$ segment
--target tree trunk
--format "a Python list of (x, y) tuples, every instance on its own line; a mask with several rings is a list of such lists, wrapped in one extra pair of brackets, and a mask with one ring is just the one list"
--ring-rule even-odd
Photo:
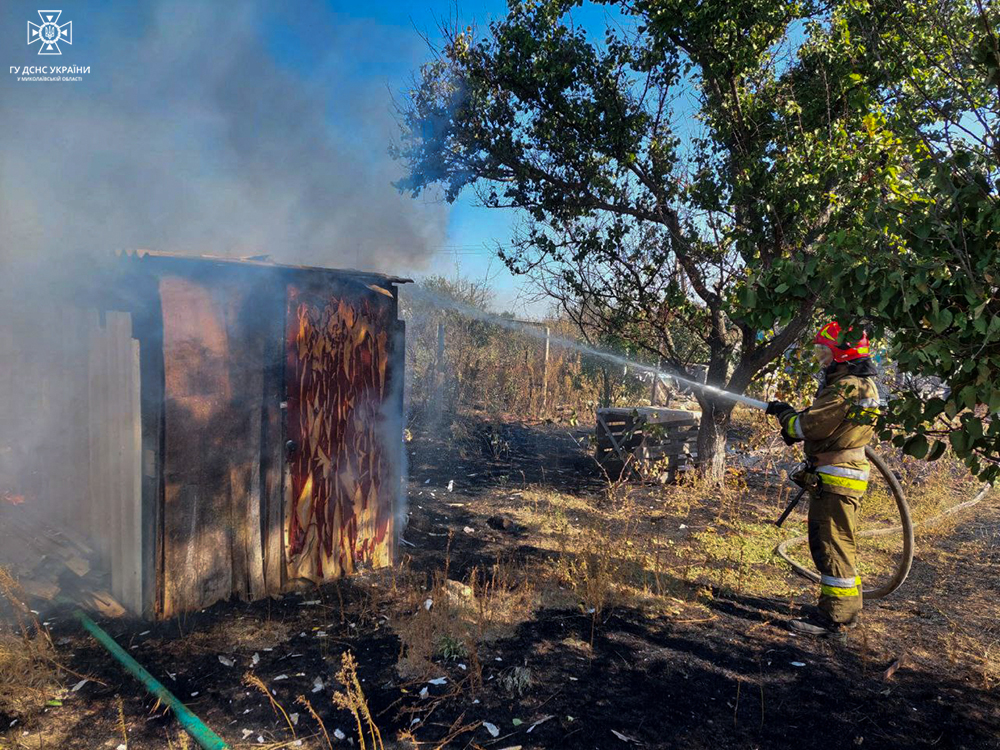
[(731, 419), (733, 405), (707, 400), (701, 402), (702, 416), (697, 440), (698, 464), (702, 476), (711, 481), (721, 483), (725, 477), (727, 432)]
[(608, 367), (601, 367), (602, 381), (602, 385), (601, 408), (609, 408), (613, 406), (612, 401), (612, 388), (611, 375)]

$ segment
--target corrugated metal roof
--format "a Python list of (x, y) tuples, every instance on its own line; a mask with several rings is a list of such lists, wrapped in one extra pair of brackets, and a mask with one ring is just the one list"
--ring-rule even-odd
[(348, 269), (275, 263), (269, 260), (269, 256), (263, 255), (244, 257), (233, 257), (202, 255), (191, 255), (162, 251), (139, 249), (132, 252), (127, 251), (121, 255), (141, 259), (147, 258), (168, 259), (175, 259), (183, 261), (230, 264), (248, 266), (339, 274), (353, 277), (378, 280), (385, 283), (392, 284), (412, 283), (413, 279), (373, 272)]

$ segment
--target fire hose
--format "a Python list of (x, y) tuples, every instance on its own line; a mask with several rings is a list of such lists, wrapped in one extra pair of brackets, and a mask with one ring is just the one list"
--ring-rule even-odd
[[(865, 456), (884, 478), (894, 499), (900, 516), (901, 525), (889, 528), (864, 530), (856, 534), (856, 538), (867, 538), (902, 533), (903, 541), (903, 549), (894, 574), (888, 582), (874, 589), (863, 589), (863, 596), (867, 599), (878, 599), (889, 595), (901, 586), (906, 579), (911, 569), (914, 555), (914, 525), (902, 486), (898, 479), (881, 458), (869, 445), (865, 447)], [(815, 583), (820, 583), (820, 575), (793, 560), (787, 552), (788, 547), (807, 540), (808, 535), (803, 535), (786, 540), (779, 544), (774, 551), (776, 555), (789, 564), (796, 573)], [(784, 520), (804, 493), (803, 489), (778, 520), (778, 526)]]
[[(877, 599), (885, 597), (897, 590), (906, 579), (911, 569), (914, 555), (914, 523), (900, 482), (878, 454), (870, 447), (865, 447), (866, 457), (884, 478), (896, 503), (902, 524), (889, 528), (864, 530), (856, 534), (856, 538), (871, 538), (903, 533), (903, 549), (893, 576), (888, 582), (873, 589), (863, 589), (863, 596), (867, 599)], [(801, 535), (781, 542), (774, 550), (774, 554), (790, 565), (794, 572), (815, 583), (820, 583), (820, 575), (796, 562), (788, 553), (788, 548), (807, 540), (809, 535)], [(986, 483), (973, 499), (958, 504), (923, 522), (927, 525), (979, 503), (992, 487)], [(803, 491), (788, 507), (779, 520), (778, 525), (783, 521), (795, 506)]]
[[(856, 534), (856, 538), (873, 538), (901, 533), (903, 538), (903, 549), (892, 577), (884, 584), (875, 588), (862, 590), (866, 599), (877, 599), (885, 597), (897, 590), (905, 581), (912, 566), (914, 555), (914, 524), (902, 486), (896, 476), (884, 461), (870, 446), (865, 446), (865, 456), (884, 478), (896, 503), (900, 518), (900, 525), (888, 528), (864, 530)], [(787, 553), (788, 548), (807, 540), (809, 535), (802, 535), (781, 542), (773, 553), (790, 565), (794, 572), (815, 583), (820, 583), (820, 575), (798, 563)], [(767, 410), (766, 402), (691, 381), (682, 379), (686, 384), (716, 396), (733, 400), (759, 410)], [(991, 486), (986, 483), (974, 499), (959, 504), (922, 523), (928, 524), (977, 504), (988, 492)], [(807, 490), (803, 488), (787, 507), (776, 523), (779, 527), (796, 506)]]

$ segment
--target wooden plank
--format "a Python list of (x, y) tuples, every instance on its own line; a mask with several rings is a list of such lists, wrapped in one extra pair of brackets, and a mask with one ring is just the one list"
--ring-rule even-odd
[(65, 513), (71, 502), (67, 477), (69, 462), (69, 440), (72, 434), (68, 396), (73, 386), (70, 372), (67, 333), (66, 309), (63, 305), (50, 308), (53, 329), (46, 333), (46, 339), (41, 345), (52, 348), (43, 355), (47, 362), (50, 408), (53, 421), (47, 424), (59, 426), (45, 437), (50, 458), (47, 469), (50, 475), (50, 508), (46, 518), (52, 523), (62, 525), (69, 521)]
[(231, 389), (230, 407), (235, 429), (229, 448), (230, 498), (231, 502), (233, 594), (243, 599), (259, 598), (264, 592), (260, 507), (261, 502), (260, 477), (264, 342), (260, 332), (261, 302), (257, 294), (251, 299), (235, 293), (224, 302), (229, 354), (227, 359)]
[(69, 375), (72, 379), (72, 396), (69, 403), (70, 419), (72, 426), (69, 450), (68, 466), (72, 499), (65, 509), (65, 528), (80, 529), (85, 519), (89, 518), (88, 465), (88, 451), (89, 427), (87, 415), (88, 382), (87, 355), (87, 318), (84, 310), (77, 310), (69, 320), (68, 335), (72, 341), (72, 356)]
[(89, 590), (82, 593), (80, 600), (81, 606), (85, 609), (95, 611), (99, 613), (104, 617), (113, 618), (124, 616), (126, 612), (125, 608), (114, 597), (111, 593), (103, 590)]
[[(235, 463), (229, 467), (229, 517), (228, 522), (230, 526), (232, 587), (231, 594), (245, 601), (249, 598), (248, 541), (247, 527), (249, 522), (247, 512), (247, 498), (249, 486), (247, 471), (245, 466)], [(231, 445), (229, 450), (233, 453), (239, 452), (236, 446)]]
[[(615, 452), (624, 465), (628, 467), (629, 472), (631, 473), (641, 480), (641, 476), (637, 472), (630, 459), (630, 457), (622, 448), (615, 439), (609, 432), (608, 434)], [(603, 418), (598, 414), (597, 419), (598, 423), (603, 423)]]
[(108, 437), (107, 370), (106, 359), (107, 351), (107, 332), (95, 317), (90, 350), (89, 383), (90, 461), (90, 485), (91, 499), (89, 514), (88, 534), (97, 554), (98, 561), (103, 565), (108, 564), (107, 527), (110, 518), (108, 505), (110, 462), (110, 442)]
[(122, 313), (107, 313), (109, 341), (107, 391), (110, 414), (109, 425), (112, 437), (112, 456), (113, 466), (109, 496), (110, 504), (109, 513), (106, 520), (110, 533), (112, 593), (118, 600), (122, 600), (126, 566), (125, 553), (128, 542), (126, 538), (128, 532), (127, 501), (125, 494), (127, 455), (126, 441), (127, 421), (127, 362), (122, 340), (123, 332)]
[(264, 580), (262, 526), (261, 520), (262, 504), (261, 469), (262, 437), (262, 418), (263, 376), (262, 367), (263, 357), (261, 348), (261, 355), (252, 371), (254, 376), (247, 385), (255, 390), (257, 398), (251, 402), (248, 454), (249, 470), (249, 489), (245, 502), (247, 510), (246, 516), (247, 529), (245, 554), (247, 561), (247, 574), (249, 585), (249, 596), (251, 600), (259, 599), (266, 594), (266, 585)]
[(87, 496), (86, 477), (87, 468), (86, 461), (88, 430), (86, 414), (87, 383), (86, 354), (86, 321), (82, 310), (74, 309), (67, 322), (67, 336), (70, 340), (70, 356), (67, 377), (71, 385), (67, 390), (69, 421), (72, 426), (68, 434), (67, 480), (68, 501), (65, 506), (64, 519), (66, 528), (79, 528), (81, 520), (85, 517)]
[(99, 415), (100, 411), (98, 365), (100, 341), (100, 332), (96, 311), (88, 311), (87, 360), (88, 382), (88, 406), (87, 410), (88, 430), (88, 498), (85, 516), (80, 526), (99, 556), (94, 532), (96, 509), (100, 501), (99, 479), (100, 475), (100, 424)]
[[(391, 541), (389, 562), (394, 565), (398, 558), (399, 537), (402, 526), (400, 515), (405, 509), (407, 487), (404, 483), (403, 470), (405, 463), (405, 446), (403, 436), (405, 420), (404, 398), (405, 380), (406, 322), (398, 319), (398, 301), (395, 297), (391, 317), (392, 323), (395, 327), (390, 356), (389, 373), (389, 398), (395, 399), (391, 409), (398, 417), (399, 421), (394, 429), (399, 431), (391, 436), (394, 443), (389, 454), (391, 458), (386, 481), (391, 482), (394, 489), (392, 500), (390, 537)], [(548, 357), (548, 338), (546, 347), (546, 360)]]
[[(52, 369), (45, 360), (43, 355), (47, 344), (45, 334), (40, 333), (38, 339), (32, 343), (29, 355), (32, 359), (32, 367), (34, 373), (31, 379), (38, 383), (37, 398), (31, 417), (39, 424), (46, 425), (57, 425), (57, 417), (52, 406)], [(54, 452), (52, 436), (48, 436), (43, 444), (44, 451), (33, 451), (30, 457), (31, 475), (34, 479), (33, 507), (41, 510), (45, 517), (50, 517), (52, 513), (52, 504), (51, 500), (55, 471), (42, 460), (42, 456), (47, 454), (50, 458)], [(39, 321), (41, 331), (47, 331), (51, 336), (51, 329), (55, 325), (50, 308), (46, 308)]]
[(145, 303), (135, 311), (133, 331), (139, 340), (140, 360), (140, 393), (142, 478), (141, 501), (142, 553), (142, 614), (147, 617), (154, 617), (162, 611), (162, 539), (163, 475), (162, 471), (164, 384), (162, 320), (158, 289), (145, 281), (148, 285), (141, 297)]
[(118, 570), (121, 580), (118, 586), (112, 586), (119, 601), (132, 613), (141, 614), (144, 608), (142, 574), (143, 560), (142, 495), (142, 439), (140, 405), (140, 361), (139, 342), (131, 338), (131, 325), (129, 320), (127, 328), (123, 327), (125, 337), (121, 343), (124, 349), (127, 378), (126, 390), (127, 398), (123, 438), (125, 450), (124, 475), (122, 490), (123, 509), (121, 566)]

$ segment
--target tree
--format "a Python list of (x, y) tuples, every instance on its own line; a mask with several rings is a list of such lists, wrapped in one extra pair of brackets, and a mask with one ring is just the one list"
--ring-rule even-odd
[[(891, 402), (882, 422), (882, 433), (915, 457), (937, 459), (950, 445), (974, 473), (991, 482), (1000, 476), (1000, 273), (1000, 57), (1000, 8), (973, 0), (940, 3), (929, 0), (909, 0), (903, 4), (874, 2), (853, 7), (869, 55), (893, 83), (880, 90), (880, 113), (873, 126), (870, 148), (878, 151), (890, 140), (892, 152), (906, 154), (902, 160), (886, 160), (881, 169), (895, 172), (888, 178), (894, 188), (883, 200), (868, 200), (864, 224), (841, 243), (843, 261), (856, 263), (857, 273), (838, 276), (831, 310), (842, 319), (853, 318), (874, 332), (888, 335), (891, 355), (901, 370), (942, 378), (949, 391), (944, 399), (907, 391)], [(854, 190), (859, 194), (871, 189), (860, 183)]]
[[(624, 336), (683, 374), (696, 356), (707, 359), (709, 383), (740, 393), (813, 324), (817, 305), (831, 281), (837, 247), (830, 238), (856, 230), (864, 215), (845, 186), (881, 178), (876, 161), (892, 149), (866, 149), (876, 102), (873, 94), (888, 84), (860, 45), (859, 14), (791, 0), (645, 0), (623, 7), (623, 23), (609, 24), (601, 41), (572, 24), (570, 0), (510, 3), (509, 14), (479, 37), (470, 29), (450, 35), (439, 57), (424, 67), (401, 113), (404, 139), (395, 153), (409, 168), (398, 187), (415, 195), (430, 184), (442, 184), (449, 201), (471, 187), (487, 207), (520, 209), (528, 223), (504, 257), (514, 271), (541, 276), (550, 291), (611, 333)], [(725, 468), (725, 439), (733, 404), (698, 394), (703, 413), (698, 445), (703, 472), (718, 480)], [(678, 346), (678, 329), (696, 346)]]

